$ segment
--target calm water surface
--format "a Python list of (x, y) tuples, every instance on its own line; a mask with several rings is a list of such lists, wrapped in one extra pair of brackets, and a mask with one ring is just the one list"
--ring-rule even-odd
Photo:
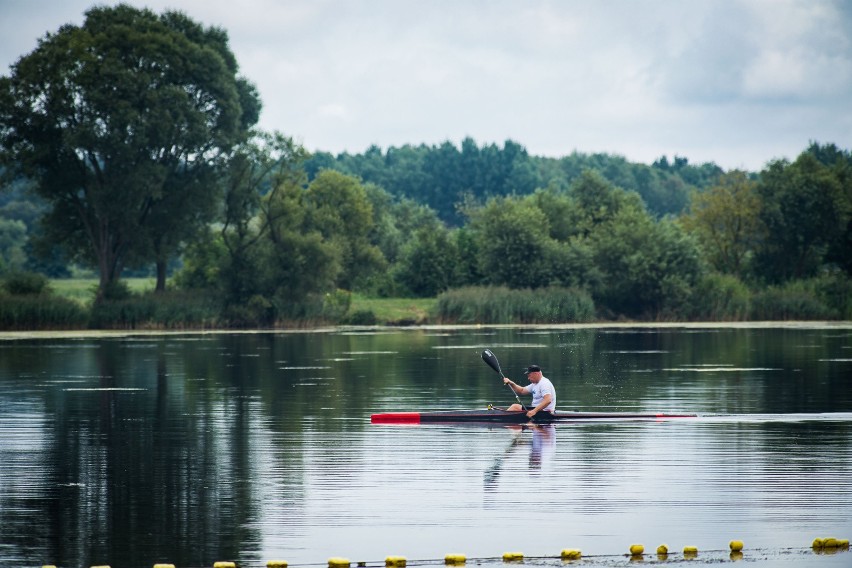
[[(662, 542), (675, 551), (694, 544), (703, 562), (728, 561), (727, 541), (743, 539), (751, 565), (851, 566), (852, 552), (817, 556), (808, 549), (813, 537), (852, 537), (852, 326), (771, 328), (449, 329), (8, 340), (0, 342), (0, 561), (7, 566), (82, 566), (143, 567), (166, 561), (181, 566), (211, 566), (216, 560), (235, 560), (248, 567), (283, 558), (293, 564), (323, 564), (331, 556), (381, 563), (388, 554), (435, 560), (455, 551), (496, 566), (503, 552), (522, 551), (536, 564), (563, 566), (555, 557), (564, 548), (581, 548), (589, 565), (627, 565), (624, 555), (631, 543), (642, 543), (652, 552)], [(521, 382), (523, 366), (538, 362), (557, 387), (559, 409), (695, 412), (700, 418), (659, 422), (587, 422), (543, 427), (370, 425), (369, 415), (374, 412), (474, 408), (513, 403), (512, 394), (478, 357), (485, 346), (494, 350), (507, 374)]]

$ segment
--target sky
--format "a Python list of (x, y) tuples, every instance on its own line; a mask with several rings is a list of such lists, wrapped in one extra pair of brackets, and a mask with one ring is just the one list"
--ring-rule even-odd
[[(242, 75), (257, 86), (264, 106), (259, 127), (291, 136), (311, 151), (361, 153), (373, 144), (381, 147), (459, 142), (469, 136), (481, 145), (515, 140), (534, 155), (558, 157), (577, 152), (618, 154), (633, 162), (650, 163), (662, 156), (688, 158), (690, 163), (714, 162), (726, 169), (761, 170), (771, 159), (793, 159), (813, 141), (852, 149), (852, 2), (845, 0), (130, 0), (125, 3), (154, 10), (178, 9), (202, 24), (226, 29)], [(0, 74), (9, 75), (12, 63), (37, 47), (37, 39), (67, 23), (81, 25), (88, 7), (117, 2), (82, 0), (0, 0)]]

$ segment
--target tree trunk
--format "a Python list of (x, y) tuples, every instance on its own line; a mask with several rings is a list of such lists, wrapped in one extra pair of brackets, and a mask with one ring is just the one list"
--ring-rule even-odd
[(161, 258), (156, 261), (156, 267), (157, 277), (156, 284), (155, 293), (164, 293), (166, 288), (166, 276), (167, 262)]
[(118, 280), (123, 269), (122, 256), (122, 247), (118, 246), (114, 248), (103, 242), (109, 240), (105, 237), (100, 244), (96, 251), (100, 278), (98, 288), (95, 299), (95, 303), (98, 304), (105, 300), (109, 289)]

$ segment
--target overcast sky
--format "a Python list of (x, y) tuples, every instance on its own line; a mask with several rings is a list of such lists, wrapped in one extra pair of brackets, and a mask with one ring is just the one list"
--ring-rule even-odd
[[(761, 169), (772, 158), (794, 158), (813, 140), (852, 149), (852, 1), (840, 0), (499, 0), (129, 0), (129, 4), (156, 10), (179, 9), (200, 23), (226, 28), (242, 74), (258, 86), (264, 106), (260, 126), (292, 136), (310, 150), (362, 152), (372, 143), (382, 147), (461, 140), (468, 135), (481, 144), (515, 139), (535, 155), (562, 156), (574, 151), (615, 153), (648, 164), (661, 156), (685, 156), (693, 163), (712, 161), (725, 168)], [(39, 37), (65, 23), (82, 24), (85, 10), (98, 2), (83, 0), (0, 0), (0, 74), (8, 74), (10, 64), (35, 48)]]

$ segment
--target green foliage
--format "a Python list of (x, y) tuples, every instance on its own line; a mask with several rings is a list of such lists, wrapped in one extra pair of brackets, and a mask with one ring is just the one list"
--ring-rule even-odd
[(45, 217), (46, 239), (67, 249), (73, 260), (97, 266), (101, 276), (101, 296), (127, 265), (161, 260), (210, 216), (216, 201), (216, 187), (211, 178), (221, 156), (246, 136), (247, 129), (257, 121), (260, 106), (254, 88), (236, 75), (237, 66), (223, 29), (205, 28), (176, 11), (161, 15), (124, 4), (88, 9), (83, 26), (67, 25), (41, 39), (37, 48), (14, 63), (11, 76), (0, 78), (0, 143), (10, 175), (21, 174), (33, 180), (37, 191), (53, 208)]
[(590, 321), (594, 317), (595, 309), (593, 300), (587, 292), (575, 289), (552, 287), (534, 289), (511, 289), (502, 287), (469, 287), (451, 290), (441, 294), (438, 298), (436, 309), (436, 316), (441, 323), (509, 324), (526, 323), (566, 323)]
[(852, 319), (852, 281), (840, 271), (832, 271), (810, 279), (790, 281), (780, 285), (767, 287), (754, 292), (750, 317), (756, 320), (823, 320)]
[(373, 227), (373, 217), (372, 208), (364, 186), (355, 178), (329, 170), (321, 172), (309, 185), (304, 194), (303, 201), (305, 208), (304, 230), (314, 231), (321, 235), (324, 241), (330, 244), (337, 255), (342, 269), (336, 283), (339, 288), (356, 289), (373, 274), (385, 270), (387, 266), (386, 261), (380, 249), (369, 240)]
[(640, 210), (644, 211), (645, 208), (637, 194), (628, 192), (615, 186), (593, 170), (585, 170), (570, 187), (570, 195), (576, 205), (576, 211), (574, 215), (574, 227), (570, 234), (572, 236), (577, 234), (587, 236), (602, 224), (609, 221), (624, 209)]
[(224, 221), (218, 236), (202, 246), (190, 247), (185, 258), (186, 267), (178, 279), (182, 286), (212, 288), (222, 291), (226, 305), (224, 320), (235, 326), (270, 325), (280, 317), (290, 317), (313, 294), (332, 289), (341, 269), (339, 253), (332, 243), (325, 241), (321, 232), (308, 226), (308, 210), (302, 165), (306, 155), (304, 149), (280, 134), (259, 134), (241, 147), (228, 163)]
[(443, 221), (455, 227), (464, 223), (459, 207), (467, 200), (482, 204), (491, 198), (512, 195), (525, 196), (542, 187), (567, 188), (588, 170), (596, 172), (611, 184), (638, 193), (652, 213), (658, 216), (680, 212), (687, 206), (690, 193), (712, 185), (723, 171), (714, 164), (690, 165), (685, 158), (676, 157), (672, 165), (665, 157), (652, 166), (630, 163), (623, 157), (604, 154), (572, 154), (559, 159), (530, 156), (524, 147), (508, 139), (502, 147), (493, 144), (479, 146), (471, 138), (465, 138), (459, 148), (448, 141), (438, 145), (390, 147), (384, 152), (374, 145), (361, 154), (341, 154), (335, 157), (327, 153), (317, 153), (305, 165), (311, 179), (324, 169), (334, 169), (382, 187), (395, 196), (410, 198), (433, 209)]
[(8, 294), (15, 296), (30, 296), (45, 295), (50, 293), (49, 281), (44, 275), (31, 272), (13, 272), (6, 275), (3, 280), (2, 287)]
[(462, 220), (457, 207), (468, 195), (482, 202), (490, 197), (507, 195), (513, 193), (528, 194), (541, 184), (540, 178), (525, 149), (514, 141), (506, 141), (502, 148), (493, 144), (480, 147), (471, 138), (466, 138), (459, 147), (447, 142), (437, 146), (390, 148), (383, 156), (381, 149), (373, 146), (362, 155), (342, 154), (329, 166), (383, 187), (395, 195), (409, 197), (434, 209), (442, 220), (453, 225), (460, 224)]
[(434, 210), (405, 197), (395, 197), (382, 188), (374, 184), (364, 184), (364, 190), (372, 208), (373, 222), (369, 238), (370, 242), (379, 248), (386, 260), (390, 263), (396, 263), (404, 247), (412, 238), (415, 232), (423, 230), (439, 230), (444, 228), (444, 224), (439, 220)]
[(689, 215), (684, 216), (682, 220), (684, 227), (698, 238), (708, 262), (718, 271), (735, 275), (740, 278), (746, 276), (751, 256), (763, 237), (763, 227), (760, 220), (761, 200), (757, 190), (757, 183), (752, 180), (743, 172), (735, 171), (721, 177), (718, 184), (695, 196), (691, 204)]
[(642, 211), (624, 210), (589, 237), (595, 264), (603, 275), (601, 288), (595, 292), (596, 299), (612, 312), (634, 317), (659, 318), (671, 318), (684, 312), (692, 289), (703, 271), (697, 243), (673, 222), (666, 220), (656, 223)]
[(164, 293), (150, 293), (139, 295), (129, 295), (120, 299), (107, 299), (92, 306), (90, 316), (89, 327), (96, 329), (195, 329), (213, 328), (221, 325), (221, 306), (214, 295), (185, 292), (168, 291)]
[(343, 322), (349, 325), (362, 326), (369, 326), (376, 325), (378, 322), (376, 315), (372, 310), (358, 310), (349, 315)]
[(813, 282), (815, 292), (820, 299), (831, 311), (831, 319), (852, 320), (852, 280), (846, 274), (839, 270), (833, 270), (818, 276)]
[(480, 262), (480, 258), (479, 247), (476, 235), (472, 230), (466, 227), (462, 227), (451, 232), (452, 242), (452, 246), (455, 250), (457, 255), (457, 260), (456, 264), (453, 268), (453, 281), (456, 285), (461, 286), (473, 285), (484, 281), (484, 276)]
[(837, 314), (819, 297), (814, 288), (813, 282), (799, 280), (788, 282), (782, 285), (772, 286), (757, 291), (752, 297), (751, 310), (751, 319), (756, 320), (824, 320), (836, 318)]
[(458, 252), (449, 231), (441, 227), (433, 229), (424, 228), (414, 233), (413, 239), (404, 247), (394, 273), (395, 279), (411, 294), (417, 297), (434, 297), (454, 284), (454, 268), (458, 263)]
[(26, 225), (22, 222), (17, 220), (9, 220), (0, 218), (0, 273), (12, 270), (22, 270), (27, 262), (27, 255), (25, 251), (27, 231)]
[(696, 284), (691, 297), (691, 303), (688, 309), (688, 313), (681, 313), (682, 317), (688, 317), (693, 320), (706, 321), (744, 321), (750, 317), (751, 291), (736, 276), (714, 272), (706, 273)]
[(510, 198), (493, 198), (483, 207), (471, 212), (471, 229), (475, 232), (480, 267), (486, 282), (516, 288), (545, 286), (551, 283), (553, 260), (554, 242), (549, 236), (549, 226), (545, 214), (531, 202)]
[(343, 320), (349, 311), (352, 301), (352, 295), (349, 291), (337, 289), (334, 292), (326, 293), (323, 299), (322, 315), (331, 321), (338, 322)]
[(129, 286), (126, 281), (113, 281), (102, 287), (102, 296), (104, 300), (114, 301), (118, 302), (128, 300), (131, 296), (131, 292)]
[(12, 296), (0, 294), (0, 329), (7, 330), (71, 329), (84, 328), (87, 323), (88, 315), (85, 309), (75, 302), (64, 298), (39, 295), (32, 295)]
[(848, 150), (842, 150), (833, 144), (820, 145), (814, 142), (804, 152), (811, 155), (821, 164), (830, 170), (840, 187), (837, 206), (840, 217), (840, 230), (833, 238), (828, 238), (828, 248), (825, 261), (839, 268), (848, 276), (852, 275), (852, 153)]
[(181, 289), (214, 290), (222, 290), (222, 271), (226, 263), (228, 251), (219, 233), (208, 230), (206, 235), (190, 244), (183, 255), (183, 266), (174, 276), (173, 280), (176, 287)]
[(791, 164), (784, 161), (773, 162), (762, 174), (758, 188), (762, 202), (760, 217), (765, 229), (765, 239), (755, 255), (755, 271), (760, 279), (777, 283), (814, 276), (825, 261), (833, 244), (842, 241), (848, 228), (850, 217), (844, 206), (844, 189), (852, 180), (841, 177), (836, 170), (819, 162), (812, 153), (804, 152)]

